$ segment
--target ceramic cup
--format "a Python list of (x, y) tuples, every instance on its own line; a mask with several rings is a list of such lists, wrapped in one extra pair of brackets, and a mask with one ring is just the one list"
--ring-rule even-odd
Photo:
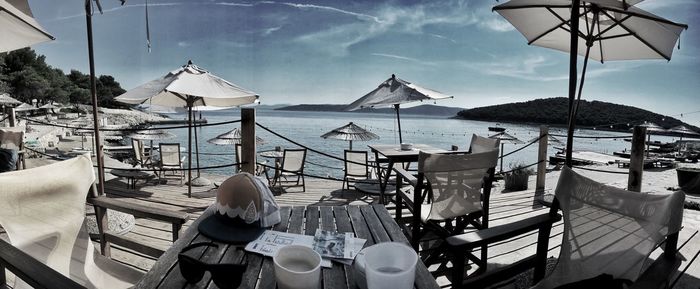
[(395, 289), (409, 289), (414, 287), (415, 269), (418, 259), (416, 252), (411, 248), (401, 243), (391, 242), (383, 242), (367, 248), (364, 255), (366, 279), (368, 289), (394, 288)]
[(290, 245), (281, 248), (273, 258), (275, 278), (279, 289), (315, 289), (320, 288), (321, 266), (321, 256), (316, 252), (310, 248), (304, 246), (294, 245)]
[(401, 150), (411, 150), (412, 148), (412, 144), (410, 143), (401, 143)]

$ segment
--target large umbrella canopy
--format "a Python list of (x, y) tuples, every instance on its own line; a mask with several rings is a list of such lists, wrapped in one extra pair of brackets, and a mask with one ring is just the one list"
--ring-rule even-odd
[(20, 105), (24, 103), (12, 97), (7, 93), (2, 93), (4, 94), (0, 94), (0, 105), (10, 105), (14, 106), (15, 105)]
[(680, 134), (681, 139), (681, 141), (683, 136), (691, 135), (692, 136), (696, 136), (700, 135), (700, 133), (697, 132), (684, 125), (678, 125), (680, 126), (673, 127), (666, 131), (678, 134)]
[[(687, 25), (675, 23), (630, 5), (641, 1), (597, 0), (512, 0), (493, 8), (525, 36), (529, 44), (550, 48), (570, 53), (569, 107), (566, 162), (570, 167), (573, 141), (573, 133), (577, 108), (576, 97), (577, 54), (585, 56), (578, 95), (580, 101), (588, 59), (591, 58), (602, 62), (610, 60), (659, 59), (670, 60), (673, 50), (682, 30), (686, 29)], [(570, 49), (576, 46), (576, 50)]]
[[(647, 132), (647, 136), (646, 155), (648, 156), (650, 149), (650, 142), (651, 134), (654, 134), (660, 132), (666, 132), (667, 130), (655, 123), (651, 122), (643, 122), (645, 123), (639, 125), (637, 126), (645, 127)], [(634, 128), (629, 129), (634, 131)]]
[(375, 89), (348, 105), (345, 109), (349, 111), (365, 108), (371, 108), (394, 107), (396, 110), (398, 125), (400, 142), (402, 142), (399, 111), (399, 106), (402, 104), (419, 101), (430, 101), (449, 98), (453, 97), (431, 89), (425, 88), (399, 78), (392, 74), (392, 77), (383, 82)]
[(516, 144), (521, 144), (525, 143), (523, 142), (517, 138), (505, 132), (501, 132), (490, 136), (489, 137), (489, 138), (494, 139), (498, 139), (501, 145), (501, 155), (500, 160), (501, 158), (500, 167), (500, 172), (503, 172), (503, 163), (504, 145), (505, 143)]
[[(219, 145), (231, 145), (240, 144), (242, 139), (240, 129), (234, 127), (234, 129), (225, 133), (219, 135), (207, 141), (212, 144)], [(265, 143), (262, 138), (256, 136), (256, 144), (260, 145)]]
[(350, 150), (352, 150), (352, 141), (367, 141), (381, 138), (379, 136), (373, 133), (368, 131), (361, 127), (356, 125), (352, 122), (348, 123), (348, 124), (338, 128), (336, 128), (320, 136), (325, 139), (331, 138), (340, 140), (349, 141)]
[(46, 32), (33, 17), (27, 0), (0, 0), (0, 34), (2, 37), (2, 41), (0, 41), (0, 52), (6, 52), (18, 49), (42, 42), (56, 39)]
[(188, 196), (191, 196), (192, 178), (191, 174), (192, 160), (192, 121), (193, 117), (192, 108), (196, 106), (207, 106), (230, 107), (254, 103), (258, 97), (256, 93), (246, 90), (208, 72), (190, 62), (176, 70), (170, 72), (161, 78), (149, 82), (126, 92), (114, 99), (121, 102), (131, 104), (142, 104), (147, 102), (152, 105), (158, 105), (172, 107), (187, 107), (189, 123), (188, 142)]
[(150, 129), (148, 130), (142, 130), (136, 131), (130, 134), (129, 137), (134, 139), (143, 140), (151, 140), (149, 141), (160, 140), (169, 139), (175, 137), (175, 134), (169, 132), (161, 129)]

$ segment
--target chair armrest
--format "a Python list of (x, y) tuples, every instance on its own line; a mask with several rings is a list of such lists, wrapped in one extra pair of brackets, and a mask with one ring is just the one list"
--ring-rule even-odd
[(397, 174), (397, 177), (403, 178), (405, 180), (411, 185), (415, 187), (415, 185), (416, 187), (418, 182), (416, 176), (415, 176), (409, 172), (400, 167), (396, 167), (398, 168), (394, 168), (394, 170)]
[[(446, 240), (450, 247), (454, 247), (473, 248), (492, 243), (508, 239), (534, 230), (549, 226), (553, 223), (561, 219), (561, 215), (557, 214), (554, 218), (547, 213), (515, 222), (507, 224), (449, 237)], [(457, 249), (462, 249), (460, 248), (452, 248), (452, 250)]]
[[(0, 270), (2, 266), (15, 274), (19, 278), (34, 288), (66, 288), (71, 289), (76, 288), (86, 288), (79, 284), (43, 263), (39, 261), (3, 240), (0, 239)], [(4, 278), (4, 268), (0, 275)], [(6, 284), (0, 284), (1, 286)]]
[(102, 196), (94, 198), (89, 198), (88, 202), (96, 206), (134, 215), (136, 217), (142, 217), (167, 222), (174, 224), (182, 225), (188, 220), (189, 216), (187, 213), (160, 209), (123, 201), (117, 199)]

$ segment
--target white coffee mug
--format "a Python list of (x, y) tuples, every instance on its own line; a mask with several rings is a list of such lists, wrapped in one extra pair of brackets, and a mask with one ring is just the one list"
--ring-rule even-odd
[(273, 258), (275, 278), (279, 289), (315, 289), (320, 288), (321, 274), (321, 256), (316, 252), (310, 248), (298, 245), (289, 245), (281, 248)]
[(365, 266), (365, 271), (368, 289), (394, 288), (397, 289), (410, 289), (414, 287), (415, 269), (418, 259), (416, 252), (410, 247), (402, 243), (392, 242), (385, 242), (366, 248), (364, 256)]
[(401, 143), (401, 150), (411, 150), (412, 148), (412, 144), (410, 143)]

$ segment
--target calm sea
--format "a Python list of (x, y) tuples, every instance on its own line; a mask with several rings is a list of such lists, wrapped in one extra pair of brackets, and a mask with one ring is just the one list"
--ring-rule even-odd
[[(353, 142), (353, 150), (369, 150), (367, 144), (399, 144), (397, 132), (395, 114), (354, 113), (350, 112), (305, 112), (258, 109), (256, 113), (257, 122), (292, 140), (314, 149), (343, 158), (343, 149), (348, 149), (348, 142), (339, 140), (320, 138), (321, 135), (333, 129), (352, 122), (380, 136), (380, 139), (367, 142)], [(484, 136), (493, 135), (488, 130), (488, 126), (496, 126), (497, 123), (410, 115), (402, 115), (401, 122), (404, 142), (428, 144), (440, 148), (448, 149), (453, 145), (457, 145), (461, 149), (467, 149), (472, 133)], [(222, 146), (210, 144), (207, 140), (241, 125), (239, 123), (198, 128), (198, 133), (200, 156), (200, 167), (229, 164), (234, 162), (234, 146)], [(342, 162), (311, 152), (307, 155), (306, 172), (315, 175), (342, 177)], [(575, 139), (574, 150), (586, 150), (610, 154), (625, 149), (629, 150), (630, 144), (621, 138), (614, 139)], [(506, 128), (506, 132), (527, 143), (539, 135), (539, 126), (500, 123), (499, 125)], [(519, 162), (529, 164), (537, 162), (537, 145), (532, 145), (504, 159), (504, 170), (508, 169), (509, 165)], [(258, 151), (270, 150), (277, 146), (293, 149), (296, 145), (275, 136), (258, 127), (256, 132), (266, 143), (258, 147)], [(240, 112), (237, 108), (217, 111), (206, 111), (201, 114), (211, 123), (240, 119)], [(622, 136), (631, 137), (631, 133), (612, 132), (589, 130), (577, 130), (576, 135), (597, 136)], [(180, 142), (184, 148), (187, 144), (187, 129), (172, 130), (178, 137), (163, 142)], [(211, 173), (227, 175), (232, 173), (232, 168), (207, 170)], [(521, 148), (523, 145), (506, 144), (504, 148), (505, 153)], [(651, 140), (672, 141), (671, 137), (653, 136)], [(551, 127), (550, 132), (554, 134), (565, 134), (565, 130)], [(555, 147), (564, 147), (555, 143), (548, 148), (548, 155), (555, 153)], [(184, 119), (187, 114), (170, 114), (171, 118)], [(206, 153), (225, 154), (227, 155), (205, 155)], [(560, 137), (561, 142), (565, 142), (565, 138)]]

